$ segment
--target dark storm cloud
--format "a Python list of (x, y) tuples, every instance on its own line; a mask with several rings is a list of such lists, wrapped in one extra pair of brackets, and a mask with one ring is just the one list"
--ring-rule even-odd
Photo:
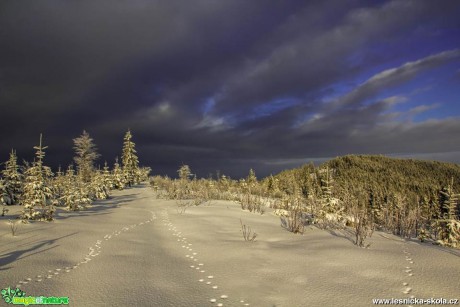
[(240, 109), (243, 112), (250, 112), (253, 106), (288, 95), (301, 96), (312, 91), (316, 91), (344, 77), (348, 78), (358, 71), (351, 71), (346, 59), (355, 50), (378, 41), (383, 37), (397, 37), (412, 29), (414, 20), (420, 22), (426, 19), (436, 19), (444, 13), (427, 2), (403, 1), (391, 1), (380, 7), (358, 8), (351, 10), (343, 17), (339, 16), (328, 24), (319, 28), (309, 22), (312, 15), (327, 17), (323, 15), (323, 7), (313, 8), (314, 12), (307, 10), (299, 12), (296, 17), (302, 21), (295, 24), (290, 30), (297, 34), (289, 40), (282, 41), (282, 45), (274, 45), (269, 48), (270, 52), (264, 57), (248, 63), (241, 71), (233, 76), (217, 96), (217, 110), (223, 112), (234, 112)]
[[(384, 96), (385, 91), (404, 84), (443, 65), (458, 65), (459, 49), (437, 49), (429, 54), (411, 55), (407, 37), (459, 27), (457, 18), (460, 4), (454, 1), (437, 4), (431, 1), (380, 1), (371, 3), (362, 1), (280, 1), (267, 3), (262, 1), (201, 1), (3, 1), (0, 7), (0, 53), (1, 157), (5, 157), (11, 147), (17, 148), (20, 156), (30, 158), (40, 132), (44, 132), (50, 164), (65, 164), (71, 162), (72, 140), (85, 128), (95, 140), (104, 158), (111, 163), (120, 152), (123, 134), (129, 128), (133, 131), (142, 162), (161, 172), (173, 174), (180, 163), (188, 163), (202, 176), (217, 170), (238, 177), (251, 166), (259, 167), (266, 173), (309, 159), (320, 159), (348, 153), (428, 153), (434, 150), (458, 151), (458, 123), (453, 119), (412, 123), (413, 116), (442, 106), (442, 100), (395, 111), (395, 105), (404, 105), (410, 94)], [(372, 74), (362, 84), (355, 84), (356, 76)], [(351, 87), (344, 93), (336, 89), (338, 83)], [(385, 52), (372, 52), (381, 47)], [(395, 61), (404, 54), (405, 60)]]
[(400, 67), (388, 69), (377, 74), (348, 94), (333, 104), (334, 107), (341, 106), (349, 107), (354, 105), (358, 106), (367, 99), (373, 97), (381, 91), (385, 89), (399, 85), (412, 79), (421, 73), (439, 66), (447, 62), (460, 58), (460, 49), (456, 49), (442, 52), (428, 57), (411, 62), (406, 63)]

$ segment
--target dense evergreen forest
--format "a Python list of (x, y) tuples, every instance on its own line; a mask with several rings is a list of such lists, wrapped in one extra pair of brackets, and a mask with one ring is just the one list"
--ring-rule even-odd
[(397, 194), (402, 194), (410, 200), (414, 200), (418, 198), (421, 202), (436, 202), (439, 196), (439, 191), (449, 186), (453, 179), (453, 184), (452, 188), (458, 192), (460, 189), (460, 166), (456, 164), (431, 161), (427, 161), (407, 159), (397, 159), (380, 156), (345, 156), (328, 161), (327, 165), (333, 172), (337, 185), (343, 189), (348, 189), (352, 186), (359, 185), (368, 191), (374, 203), (383, 203), (390, 195)]
[(275, 179), (279, 189), (290, 195), (296, 190), (300, 190), (305, 197), (312, 196), (321, 197), (325, 187), (337, 198), (344, 201), (349, 193), (365, 194), (370, 208), (381, 209), (396, 199), (407, 202), (412, 209), (418, 205), (440, 207), (445, 197), (442, 192), (448, 192), (448, 188), (454, 191), (460, 191), (460, 166), (456, 164), (433, 161), (388, 158), (383, 156), (349, 155), (333, 159), (316, 168), (312, 164), (303, 166), (299, 168), (284, 171), (270, 178), (266, 179), (270, 185)]

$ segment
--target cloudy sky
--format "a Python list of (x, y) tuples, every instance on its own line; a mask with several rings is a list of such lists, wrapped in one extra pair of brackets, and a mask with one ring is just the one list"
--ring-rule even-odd
[(216, 171), (235, 177), (247, 174), (249, 167), (254, 167), (259, 177), (310, 161), (319, 162), (331, 157), (348, 154), (379, 154), (460, 162), (460, 1), (305, 1), (189, 0), (36, 1), (3, 0), (0, 5), (0, 159), (6, 160), (11, 149), (15, 148), (20, 159), (31, 159), (41, 131), (47, 148), (47, 165), (65, 167), (73, 160), (72, 140), (85, 129), (94, 139), (104, 160), (112, 164), (116, 156), (120, 156), (123, 135), (128, 128), (132, 130), (142, 165), (151, 165), (154, 173), (173, 175), (182, 163), (189, 164), (194, 172), (203, 177)]

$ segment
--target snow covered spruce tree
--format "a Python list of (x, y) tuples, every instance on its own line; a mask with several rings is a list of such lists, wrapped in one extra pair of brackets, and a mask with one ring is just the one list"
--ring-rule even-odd
[(115, 188), (114, 184), (114, 180), (109, 168), (107, 162), (105, 162), (102, 173), (104, 184), (108, 189), (108, 190), (112, 190)]
[(49, 221), (53, 219), (53, 215), (55, 210), (54, 205), (54, 196), (51, 188), (51, 184), (50, 180), (53, 175), (50, 168), (43, 164), (43, 160), (45, 156), (45, 150), (47, 147), (42, 146), (42, 135), (40, 135), (40, 141), (39, 145), (34, 147), (36, 150), (36, 159), (25, 171), (25, 178), (23, 190), (22, 201), (24, 208), (21, 217), (24, 219), (43, 219)]
[(141, 167), (138, 169), (138, 173), (137, 175), (139, 179), (139, 182), (144, 182), (149, 180), (149, 175), (151, 171), (151, 168), (149, 167)]
[(271, 195), (275, 195), (275, 194), (279, 193), (279, 187), (278, 185), (279, 181), (276, 177), (275, 179), (271, 173), (266, 182), (267, 188), (268, 193)]
[(178, 176), (179, 174), (179, 179), (184, 182), (190, 181), (189, 180), (192, 175), (190, 167), (187, 165), (183, 165), (177, 170)]
[(8, 193), (6, 187), (5, 182), (1, 177), (0, 179), (0, 205), (2, 205), (1, 216), (3, 216), (10, 210), (7, 208), (6, 207), (10, 201)]
[(192, 175), (190, 167), (187, 165), (182, 165), (177, 171), (177, 172), (179, 176), (179, 180), (177, 185), (175, 185), (176, 188), (174, 194), (176, 199), (185, 199), (189, 198), (191, 194), (191, 190), (190, 187), (191, 185), (190, 178)]
[(321, 227), (328, 228), (334, 228), (338, 226), (338, 222), (342, 222), (343, 218), (343, 208), (340, 203), (339, 199), (333, 197), (333, 185), (334, 181), (331, 175), (330, 167), (326, 167), (326, 169), (321, 170), (322, 174), (321, 179), (321, 196), (319, 200), (320, 206), (315, 214), (317, 217), (317, 221)]
[(96, 159), (100, 156), (97, 152), (97, 148), (93, 140), (88, 133), (84, 130), (81, 136), (73, 139), (74, 144), (74, 148), (76, 155), (74, 158), (77, 168), (78, 174), (82, 181), (87, 183), (90, 182), (94, 171), (94, 163)]
[(321, 200), (325, 213), (332, 213), (335, 211), (332, 204), (333, 203), (332, 190), (332, 186), (333, 180), (328, 167), (326, 167), (325, 172), (325, 176), (321, 180), (321, 189), (322, 191)]
[(66, 185), (64, 173), (62, 171), (60, 165), (57, 172), (56, 172), (54, 177), (52, 181), (52, 190), (54, 195), (56, 199), (56, 206), (62, 206), (63, 204), (61, 200), (64, 194), (67, 187)]
[(139, 183), (139, 163), (135, 148), (135, 144), (132, 140), (132, 135), (129, 129), (125, 134), (122, 155), (122, 159), (123, 173), (126, 179), (127, 185), (131, 186), (135, 184)]
[(114, 188), (119, 190), (123, 190), (125, 186), (126, 182), (123, 172), (123, 171), (118, 161), (118, 156), (117, 158), (116, 156), (112, 174), (112, 180)]
[(247, 177), (247, 183), (252, 189), (257, 183), (257, 178), (254, 170), (251, 168)]
[(91, 200), (88, 196), (88, 192), (86, 189), (86, 185), (76, 176), (72, 165), (70, 165), (67, 170), (63, 180), (64, 184), (63, 194), (60, 199), (61, 203), (65, 206), (67, 210), (74, 211), (80, 210), (86, 208), (86, 206), (91, 204)]
[(448, 187), (440, 191), (441, 195), (440, 199), (442, 200), (441, 207), (441, 218), (437, 221), (437, 225), (440, 231), (440, 240), (437, 241), (442, 245), (453, 247), (460, 247), (460, 222), (458, 218), (458, 205), (460, 197), (460, 194), (454, 193), (453, 190), (453, 177)]
[(17, 163), (17, 158), (16, 153), (13, 149), (10, 154), (9, 160), (5, 162), (5, 168), (2, 172), (3, 177), (4, 181), (4, 186), (6, 194), (5, 197), (6, 205), (14, 205), (20, 203), (20, 199), (22, 192), (22, 176), (19, 171), (19, 167)]
[(92, 199), (107, 199), (109, 196), (109, 189), (105, 182), (105, 179), (103, 174), (100, 170), (96, 170), (93, 174), (90, 185), (90, 195)]

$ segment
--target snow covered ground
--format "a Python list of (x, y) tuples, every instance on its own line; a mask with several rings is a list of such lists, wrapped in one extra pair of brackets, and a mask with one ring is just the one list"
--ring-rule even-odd
[[(268, 210), (264, 215), (242, 211), (236, 203), (214, 200), (210, 204), (189, 208), (182, 214), (177, 213), (175, 201), (158, 200), (147, 186), (114, 192), (112, 199), (95, 203), (91, 209), (81, 212), (58, 211), (57, 220), (51, 223), (39, 222), (20, 224), (16, 236), (12, 237), (6, 221), (12, 216), (0, 218), (0, 288), (19, 286), (29, 296), (69, 296), (71, 306), (316, 306), (371, 306), (373, 298), (460, 298), (460, 251), (400, 239), (392, 235), (376, 232), (370, 240), (371, 246), (367, 250), (353, 245), (351, 234), (308, 228), (304, 235), (295, 235), (280, 227), (280, 219)], [(240, 219), (258, 234), (255, 242), (244, 242), (241, 232)]]

